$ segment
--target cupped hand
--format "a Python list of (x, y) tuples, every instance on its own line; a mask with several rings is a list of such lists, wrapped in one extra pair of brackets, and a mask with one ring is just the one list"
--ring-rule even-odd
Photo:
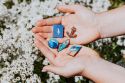
[[(31, 30), (35, 33), (39, 33), (41, 37), (45, 38), (49, 38), (52, 37), (52, 25), (55, 24), (60, 24), (64, 25), (64, 38), (62, 39), (58, 39), (60, 43), (61, 43), (67, 39), (70, 39), (70, 43), (73, 44), (86, 44), (95, 40), (99, 38), (100, 38), (100, 34), (98, 30), (99, 28), (99, 24), (97, 19), (98, 15), (86, 8), (82, 6), (78, 5), (63, 5), (65, 6), (60, 6), (57, 8), (60, 12), (67, 13), (68, 13), (67, 15), (63, 16), (56, 17), (52, 18), (44, 19), (37, 22), (37, 25)], [(72, 27), (75, 27), (76, 29), (76, 33), (74, 33), (78, 36), (75, 38), (69, 38), (66, 32), (71, 32)]]
[(79, 52), (75, 57), (73, 57), (67, 54), (69, 52), (69, 48), (73, 45), (71, 45), (67, 48), (63, 50), (60, 52), (57, 51), (57, 49), (52, 49), (48, 47), (47, 40), (43, 39), (39, 34), (35, 34), (35, 44), (38, 48), (49, 61), (50, 61), (51, 65), (45, 66), (42, 71), (45, 72), (53, 72), (53, 73), (61, 75), (65, 77), (70, 77), (76, 75), (83, 75), (83, 73), (85, 77), (85, 74), (89, 68), (89, 67), (93, 66), (93, 63), (97, 61), (98, 61), (99, 57), (100, 58), (98, 54), (96, 52), (89, 48), (82, 46), (82, 48)]

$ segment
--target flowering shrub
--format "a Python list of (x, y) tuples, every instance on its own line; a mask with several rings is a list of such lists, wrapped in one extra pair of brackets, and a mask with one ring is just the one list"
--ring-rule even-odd
[[(69, 78), (67, 79), (58, 75), (54, 75), (53, 73), (42, 73), (41, 70), (42, 67), (49, 64), (48, 60), (43, 57), (42, 55), (34, 45), (33, 40), (33, 34), (31, 31), (37, 20), (50, 17), (62, 15), (64, 14), (58, 12), (56, 8), (57, 5), (70, 4), (80, 4), (85, 6), (91, 9), (95, 12), (101, 12), (106, 11), (110, 8), (114, 8), (117, 7), (113, 5), (116, 4), (111, 0), (111, 4), (109, 0), (0, 0), (0, 83), (51, 83), (75, 83), (73, 82), (79, 83), (83, 82), (86, 83), (90, 83), (91, 81), (85, 78), (77, 76), (74, 78)], [(120, 36), (116, 38), (111, 38), (101, 39), (92, 43), (86, 46), (91, 46), (89, 47), (94, 48), (101, 53), (103, 58), (120, 65), (124, 67), (125, 67), (124, 56), (121, 55), (125, 54), (124, 48), (125, 44), (125, 38), (124, 36)], [(123, 5), (123, 0), (118, 0), (121, 1)], [(118, 3), (117, 6), (119, 5)]]

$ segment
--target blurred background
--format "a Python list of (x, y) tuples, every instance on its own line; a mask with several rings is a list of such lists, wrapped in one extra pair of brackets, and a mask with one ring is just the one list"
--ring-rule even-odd
[[(42, 73), (41, 71), (42, 67), (49, 64), (48, 60), (44, 57), (40, 51), (35, 47), (33, 41), (34, 39), (33, 34), (31, 31), (37, 21), (41, 19), (57, 16), (64, 15), (64, 14), (58, 12), (56, 8), (57, 5), (72, 4), (80, 4), (87, 7), (88, 8), (97, 13), (104, 12), (121, 6), (125, 4), (125, 0), (0, 0), (0, 83), (93, 83), (92, 81), (84, 77), (78, 76), (77, 76), (70, 78), (65, 78), (61, 76), (57, 75), (55, 75), (52, 73)], [(119, 65), (123, 67), (125, 67), (125, 35), (111, 38), (100, 39), (87, 45), (88, 47), (93, 48), (100, 53), (101, 57), (109, 61)]]

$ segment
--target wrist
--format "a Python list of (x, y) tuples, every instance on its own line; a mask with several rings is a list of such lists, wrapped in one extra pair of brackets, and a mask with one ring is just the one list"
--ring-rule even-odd
[[(125, 74), (125, 69), (119, 66), (107, 61), (103, 59), (100, 58), (96, 61), (95, 61), (88, 66), (86, 70), (83, 71), (85, 72), (81, 75), (87, 77), (92, 80), (96, 83), (119, 83), (119, 81), (122, 81), (120, 83), (124, 83), (125, 82), (124, 78)], [(114, 79), (113, 78), (117, 78), (119, 79)], [(110, 80), (112, 79), (113, 79), (114, 80)]]
[[(114, 24), (114, 17), (112, 13), (109, 12), (100, 13), (96, 14), (97, 24), (98, 24), (97, 30), (98, 30), (99, 34), (100, 34), (100, 38), (112, 37), (113, 35), (112, 32), (116, 28), (112, 29), (112, 27), (116, 27), (114, 26), (115, 24)], [(114, 25), (113, 24), (114, 24)]]
[(97, 14), (95, 15), (96, 21), (96, 23), (97, 27), (96, 27), (99, 34), (99, 38), (98, 36), (99, 40), (101, 38), (103, 38), (102, 31), (103, 30), (101, 30), (103, 26), (101, 14)]
[[(82, 59), (81, 57), (83, 66), (84, 67), (82, 72), (82, 76), (89, 77), (91, 77), (87, 75), (90, 75), (88, 73), (92, 74), (89, 72), (93, 72), (90, 70), (95, 69), (97, 68), (95, 67), (100, 65), (96, 65), (103, 61), (103, 60), (99, 55), (98, 53), (94, 51), (92, 53), (89, 49), (89, 51), (86, 50), (87, 54), (83, 54), (83, 55)], [(88, 54), (88, 52), (89, 52), (89, 53)]]
[(83, 71), (82, 76), (84, 76), (94, 81), (94, 82), (98, 82), (99, 75), (97, 74), (99, 70), (99, 72), (102, 71), (100, 72), (104, 71), (99, 69), (102, 67), (102, 66), (105, 60), (104, 60), (101, 58), (97, 58), (93, 60), (90, 60), (90, 63), (86, 64), (88, 65), (84, 67), (86, 67)]

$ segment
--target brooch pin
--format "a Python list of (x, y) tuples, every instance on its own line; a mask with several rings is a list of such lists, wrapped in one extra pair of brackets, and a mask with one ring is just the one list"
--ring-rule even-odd
[(51, 38), (48, 42), (49, 47), (53, 49), (57, 48), (59, 44), (57, 40), (53, 38)]
[(69, 49), (69, 53), (66, 53), (71, 56), (75, 56), (80, 50), (82, 47), (81, 45), (74, 45)]
[(60, 24), (54, 24), (53, 27), (53, 38), (63, 38), (64, 34), (64, 26)]
[(74, 33), (76, 32), (76, 28), (74, 27), (72, 27), (71, 32), (72, 33), (66, 32), (69, 37), (72, 38), (76, 38), (78, 36)]
[(53, 39), (52, 37), (48, 42), (49, 47), (53, 49), (58, 48), (59, 42), (55, 39), (54, 38), (63, 38), (64, 34), (64, 26), (60, 24), (54, 24), (53, 27)]
[(70, 42), (69, 39), (67, 40), (61, 44), (59, 45), (58, 52), (62, 51), (64, 49), (68, 46)]

